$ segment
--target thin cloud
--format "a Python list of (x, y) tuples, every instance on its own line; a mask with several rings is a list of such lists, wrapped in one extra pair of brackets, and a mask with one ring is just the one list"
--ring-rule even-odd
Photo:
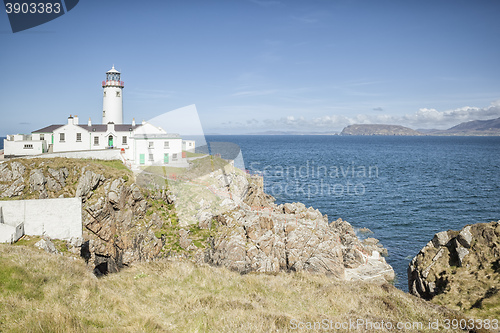
[(312, 118), (299, 117), (291, 115), (277, 119), (268, 119), (261, 121), (254, 119), (247, 121), (246, 128), (298, 129), (305, 130), (340, 130), (347, 125), (356, 124), (390, 124), (407, 126), (415, 129), (422, 128), (429, 128), (446, 129), (463, 122), (474, 120), (484, 120), (500, 117), (500, 100), (497, 100), (489, 106), (484, 108), (472, 107), (467, 106), (451, 110), (441, 111), (434, 109), (426, 108), (422, 108), (412, 114), (407, 114), (403, 116), (390, 115), (386, 114), (359, 114), (354, 116), (334, 115), (328, 115)]
[(279, 5), (281, 5), (281, 3), (280, 1), (276, 1), (268, 0), (270, 1), (260, 0), (250, 0), (250, 2), (251, 2), (258, 5), (262, 7), (269, 7)]
[(317, 23), (330, 16), (330, 13), (326, 11), (320, 11), (316, 12), (313, 12), (305, 15), (299, 16), (291, 16), (292, 19), (306, 24), (312, 24)]
[(380, 112), (385, 110), (381, 107), (376, 107), (371, 110), (376, 111)]
[(272, 94), (276, 92), (276, 90), (248, 90), (246, 91), (242, 91), (232, 94), (231, 96), (237, 97), (244, 96), (257, 96), (268, 95)]

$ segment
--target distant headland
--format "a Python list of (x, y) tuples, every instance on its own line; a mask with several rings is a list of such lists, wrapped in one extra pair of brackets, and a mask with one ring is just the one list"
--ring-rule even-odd
[(370, 135), (397, 136), (419, 136), (423, 134), (410, 128), (398, 125), (372, 124), (354, 124), (348, 126), (344, 128), (340, 135)]
[[(413, 129), (399, 125), (381, 124), (354, 124), (346, 126), (341, 132), (331, 131), (317, 132), (319, 131), (280, 131), (278, 130), (248, 133), (244, 135), (328, 135), (365, 136), (425, 136), (423, 135), (432, 136), (500, 136), (500, 118), (485, 120), (475, 120), (461, 123), (446, 130), (436, 129)], [(218, 133), (211, 133), (207, 135), (225, 135)]]

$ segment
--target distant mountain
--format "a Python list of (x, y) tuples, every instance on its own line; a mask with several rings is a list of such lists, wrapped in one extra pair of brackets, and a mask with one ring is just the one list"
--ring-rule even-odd
[(360, 135), (395, 136), (419, 136), (423, 134), (410, 128), (398, 125), (372, 124), (353, 124), (345, 127), (341, 133), (341, 135)]
[(462, 123), (451, 128), (447, 130), (447, 132), (454, 133), (488, 133), (493, 134), (500, 135), (500, 117), (495, 119), (485, 120), (478, 120), (466, 122)]
[(500, 117), (495, 119), (485, 120), (477, 120), (465, 122), (461, 123), (446, 130), (435, 130), (427, 132), (431, 135), (438, 135), (461, 136), (500, 136)]

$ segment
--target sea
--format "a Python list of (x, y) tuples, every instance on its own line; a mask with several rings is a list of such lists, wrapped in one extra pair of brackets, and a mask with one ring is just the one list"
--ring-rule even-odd
[(4, 147), (4, 142), (3, 140), (7, 138), (5, 137), (0, 137), (0, 149), (1, 151)]
[(263, 175), (265, 191), (276, 198), (276, 203), (300, 202), (313, 207), (328, 215), (330, 221), (340, 218), (349, 222), (356, 229), (369, 228), (374, 233), (368, 235), (358, 232), (359, 238), (376, 237), (388, 250), (387, 261), (396, 271), (395, 286), (407, 292), (407, 268), (410, 261), (433, 237), (435, 233), (445, 230), (458, 230), (468, 224), (500, 220), (500, 137), (443, 137), (424, 136), (420, 137), (398, 136), (339, 136), (305, 135), (301, 136), (213, 135), (207, 137), (207, 142), (229, 142), (240, 146), (246, 169), (250, 172)]

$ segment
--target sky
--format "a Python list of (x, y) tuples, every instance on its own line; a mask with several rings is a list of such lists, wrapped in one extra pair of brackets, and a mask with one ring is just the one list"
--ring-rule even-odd
[(419, 0), (307, 0), (230, 0), (176, 1), (82, 0), (73, 10), (50, 22), (22, 32), (12, 33), (6, 13), (0, 13), (0, 135), (30, 132), (51, 124), (64, 124), (68, 116), (77, 114), (84, 123), (90, 116), (95, 124), (101, 122), (102, 104), (102, 81), (113, 64), (120, 72), (124, 83), (124, 120), (149, 120), (168, 111), (195, 104), (205, 133), (240, 134), (270, 131), (335, 132), (352, 123), (379, 123), (404, 125), (415, 129), (424, 128), (445, 129), (467, 120), (500, 118), (500, 1), (494, 0)]

